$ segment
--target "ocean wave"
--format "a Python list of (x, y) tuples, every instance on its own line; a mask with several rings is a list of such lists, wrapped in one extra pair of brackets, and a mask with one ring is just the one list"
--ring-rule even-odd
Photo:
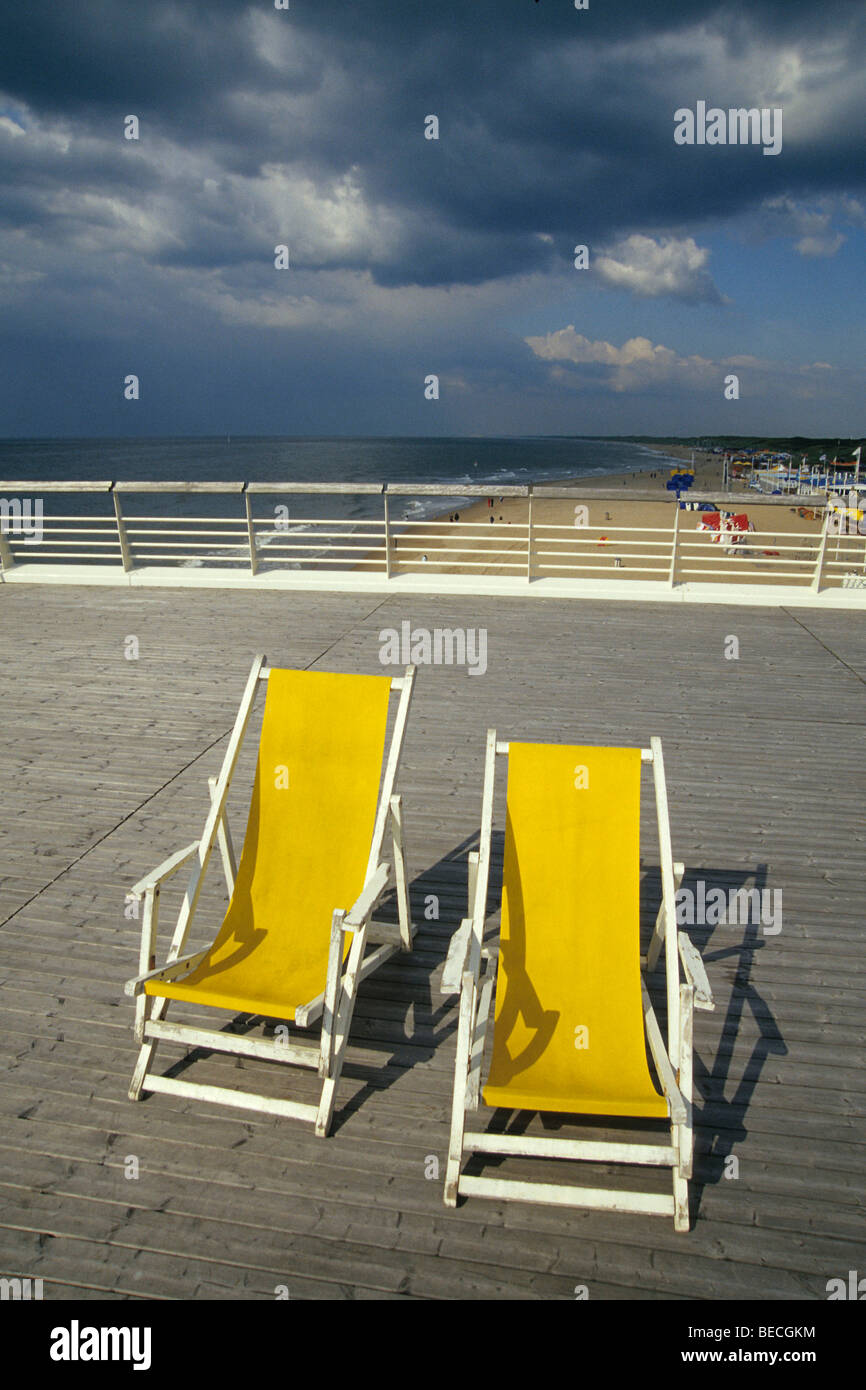
[(278, 528), (265, 533), (256, 532), (256, 550), (265, 549), (271, 544), (288, 535), (308, 534), (315, 529), (311, 524), (298, 524)]

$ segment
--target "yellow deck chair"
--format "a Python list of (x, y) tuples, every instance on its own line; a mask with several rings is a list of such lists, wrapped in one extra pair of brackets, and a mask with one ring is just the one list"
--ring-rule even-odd
[[(459, 1193), (673, 1216), (676, 1230), (689, 1229), (688, 1182), (692, 1169), (692, 1009), (714, 1007), (704, 968), (695, 947), (676, 926), (675, 895), (685, 869), (672, 859), (661, 740), (653, 738), (649, 749), (498, 743), (495, 731), (489, 731), (479, 852), (470, 856), (470, 913), (453, 938), (442, 981), (442, 992), (461, 996), (445, 1203), (454, 1207)], [(673, 1195), (469, 1176), (461, 1171), (464, 1156), (473, 1153), (669, 1166), (673, 1169)], [(466, 1110), (477, 1110), (481, 1097), (486, 1105), (507, 1110), (670, 1121), (670, 1143), (617, 1143), (466, 1131)], [(653, 768), (661, 855), (663, 898), (645, 962), (653, 970), (664, 942), (667, 980), (668, 1039), (666, 1048), (641, 973), (639, 933), (639, 827), (641, 763)], [(509, 758), (499, 966), (484, 945), (496, 755)], [(480, 1088), (493, 983), (496, 990), (492, 1047), (486, 1084)], [(647, 1041), (659, 1083), (652, 1077), (647, 1055)]]
[[(359, 983), (399, 949), (410, 950), (413, 938), (403, 846), (401, 797), (393, 795), (414, 682), (413, 666), (400, 678), (269, 669), (259, 656), (253, 663), (218, 779), (210, 779), (211, 805), (201, 838), (174, 855), (134, 886), (128, 897), (143, 904), (140, 973), (125, 988), (136, 1000), (135, 1036), (141, 1047), (129, 1094), (132, 1100), (156, 1091), (313, 1121), (318, 1135), (328, 1134)], [(315, 1105), (156, 1075), (149, 1070), (160, 1040), (316, 1069), (323, 1082), (320, 1102)], [(164, 1021), (171, 1000), (295, 1023), (303, 1029), (322, 1019), (319, 1047), (288, 1042), (287, 1037), (259, 1038)], [(268, 687), (249, 817), (240, 864), (236, 866), (225, 810), (230, 783), (258, 689)], [(223, 924), (209, 948), (182, 955), (214, 846), (218, 845), (230, 901)], [(164, 967), (155, 968), (155, 943), (160, 889), (166, 880), (190, 860), (192, 870)], [(372, 914), (389, 882), (391, 867), (380, 860), (387, 817), (391, 818), (399, 926), (371, 921)], [(389, 752), (381, 772), (391, 691), (401, 692)]]

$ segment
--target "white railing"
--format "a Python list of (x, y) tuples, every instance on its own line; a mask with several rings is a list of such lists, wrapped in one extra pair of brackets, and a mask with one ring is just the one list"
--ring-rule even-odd
[[(495, 486), (497, 497), (526, 501), (516, 519), (415, 518), (405, 514), (406, 500), (424, 498), (467, 504), (490, 495), (491, 487), (403, 484), (193, 483), (45, 483), (0, 481), (0, 570), (5, 574), (32, 565), (86, 565), (128, 573), (142, 568), (223, 567), (254, 575), (288, 569), (324, 574), (354, 571), (396, 576), (419, 573), (508, 575), (523, 578), (650, 579), (668, 584), (715, 582), (800, 585), (816, 591), (830, 587), (866, 587), (866, 535), (858, 533), (856, 520), (839, 523), (822, 504), (814, 508), (819, 531), (701, 532), (691, 527), (704, 513), (680, 510), (674, 497), (656, 492), (617, 494), (612, 487)], [(586, 520), (592, 504), (647, 501), (667, 503), (672, 517), (667, 525), (572, 524), (544, 519), (544, 504), (569, 500)], [(327, 515), (327, 497), (373, 497), (378, 515), (350, 518)], [(736, 512), (748, 504), (747, 495), (709, 494), (704, 499)], [(46, 499), (82, 498), (81, 509), (51, 511)], [(153, 493), (185, 501), (161, 515), (150, 500)], [(188, 515), (184, 509), (200, 497), (220, 500), (214, 516), (203, 503)], [(318, 498), (314, 515), (304, 515), (290, 499)], [(760, 506), (791, 506), (791, 497), (762, 498)]]

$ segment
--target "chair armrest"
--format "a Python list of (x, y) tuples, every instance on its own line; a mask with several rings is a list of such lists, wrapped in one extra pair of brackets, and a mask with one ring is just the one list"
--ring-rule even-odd
[(166, 859), (153, 870), (133, 885), (126, 897), (139, 899), (167, 879), (183, 866), (199, 848), (200, 841), (196, 840), (186, 847)]
[(651, 1003), (645, 984), (641, 980), (641, 986), (647, 1041), (669, 1106), (671, 1121), (676, 1124), (685, 1124), (687, 1120), (686, 1106), (678, 1085)]
[(390, 875), (390, 865), (382, 863), (377, 868), (362, 890), (355, 902), (346, 915), (343, 924), (343, 929), (356, 931), (362, 927), (372, 912), (379, 898), (387, 886)]
[[(332, 1006), (337, 996), (337, 984), (343, 963), (337, 952), (337, 944), (345, 931), (358, 932), (367, 924), (379, 898), (387, 885), (390, 874), (390, 865), (380, 864), (361, 892), (348, 913), (343, 913), (341, 909), (336, 910), (332, 917), (328, 970), (328, 976), (333, 992)], [(328, 986), (326, 981), (326, 990), (295, 1009), (295, 1021), (300, 1028), (307, 1028), (323, 1014)], [(390, 936), (389, 928), (383, 927), (384, 934)], [(359, 979), (364, 979), (363, 967), (359, 974)], [(323, 1054), (322, 1060), (323, 1066), (326, 1060)]]
[(472, 917), (465, 917), (451, 939), (440, 987), (440, 992), (449, 996), (461, 993), (463, 974), (468, 951), (472, 926)]
[(711, 989), (702, 959), (691, 940), (683, 932), (678, 932), (679, 951), (686, 979), (694, 988), (694, 1007), (698, 1009), (713, 1011), (715, 1007)]
[(178, 976), (191, 972), (207, 954), (209, 947), (189, 954), (169, 962), (164, 966), (150, 970), (126, 982), (124, 992), (128, 995), (134, 997), (142, 992), (145, 984), (152, 979), (161, 978), (170, 981)]

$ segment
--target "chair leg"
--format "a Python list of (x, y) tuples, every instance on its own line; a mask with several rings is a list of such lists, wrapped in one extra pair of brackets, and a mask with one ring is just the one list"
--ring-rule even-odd
[(445, 1180), (444, 1201), (446, 1206), (457, 1207), (459, 1176), (463, 1153), (463, 1140), (465, 1125), (466, 1096), (470, 1058), (470, 1049), (476, 1002), (476, 983), (470, 972), (464, 972), (462, 983), (452, 1104), (451, 1128)]
[[(358, 975), (363, 958), (366, 942), (366, 926), (356, 934), (349, 952), (330, 1042), (330, 1065), (324, 1080), (315, 1127), (317, 1137), (325, 1137), (329, 1131), (334, 1113), (336, 1085), (341, 1075), (353, 1014), (358, 981)], [(341, 931), (341, 923), (338, 929), (336, 915), (331, 929)]]
[(128, 1091), (128, 1098), (133, 1101), (137, 1101), (142, 1098), (141, 1093), (143, 1083), (146, 1077), (155, 1048), (155, 1043), (146, 1042), (140, 1047), (136, 1065)]
[(319, 1137), (327, 1137), (333, 1118), (336, 1096), (336, 1087), (341, 1075), (353, 1007), (345, 1008), (346, 1001), (344, 996), (337, 1018), (336, 1035), (333, 1041), (333, 1054), (330, 1073), (323, 1081), (322, 1090), (315, 1126), (315, 1134)]
[[(141, 1099), (141, 1093), (143, 1084), (150, 1069), (152, 1060), (158, 1044), (158, 1039), (145, 1039), (141, 1046), (133, 1075), (128, 1092), (129, 1099), (136, 1101)], [(159, 1021), (164, 1018), (170, 1001), (165, 998), (159, 998), (153, 1002), (149, 1017), (154, 1021)]]
[[(143, 1083), (150, 1068), (151, 1062), (157, 1046), (157, 1040), (150, 1040), (146, 1039), (140, 1047), (133, 1075), (128, 1092), (129, 1099), (135, 1101), (140, 1100)], [(150, 1016), (157, 1018), (156, 1011)]]
[(466, 1108), (477, 1111), (480, 1104), (481, 1080), (481, 1072), (495, 978), (495, 971), (492, 965), (488, 962), (480, 979), (477, 991), (477, 1004), (471, 1036), (466, 1101)]
[(338, 908), (332, 915), (331, 934), (326, 984), (323, 1000), (319, 1067), (318, 1071), (319, 1077), (326, 1078), (331, 1074), (333, 1064), (337, 1003), (340, 977), (342, 970), (345, 933), (343, 927), (346, 913)]
[(690, 1229), (689, 1194), (688, 1180), (683, 1176), (679, 1164), (673, 1171), (673, 1190), (675, 1211), (674, 1216), (674, 1231), (687, 1233)]
[(694, 987), (690, 984), (680, 984), (681, 1012), (680, 1065), (678, 1076), (678, 1084), (686, 1106), (686, 1123), (681, 1128), (681, 1151), (683, 1158), (683, 1170), (686, 1177), (691, 1179), (693, 1167), (694, 1131), (693, 1122), (693, 1043)]
[(315, 1124), (315, 1133), (317, 1137), (327, 1137), (332, 1122), (335, 1100), (336, 1077), (324, 1079), (318, 1112)]
[(686, 1109), (686, 1123), (675, 1126), (674, 1141), (678, 1156), (678, 1162), (674, 1172), (675, 1231), (686, 1232), (690, 1229), (688, 1181), (692, 1177), (694, 1140), (692, 1095), (693, 1075), (693, 1006), (694, 990), (692, 985), (680, 983), (680, 1064), (677, 1081)]

